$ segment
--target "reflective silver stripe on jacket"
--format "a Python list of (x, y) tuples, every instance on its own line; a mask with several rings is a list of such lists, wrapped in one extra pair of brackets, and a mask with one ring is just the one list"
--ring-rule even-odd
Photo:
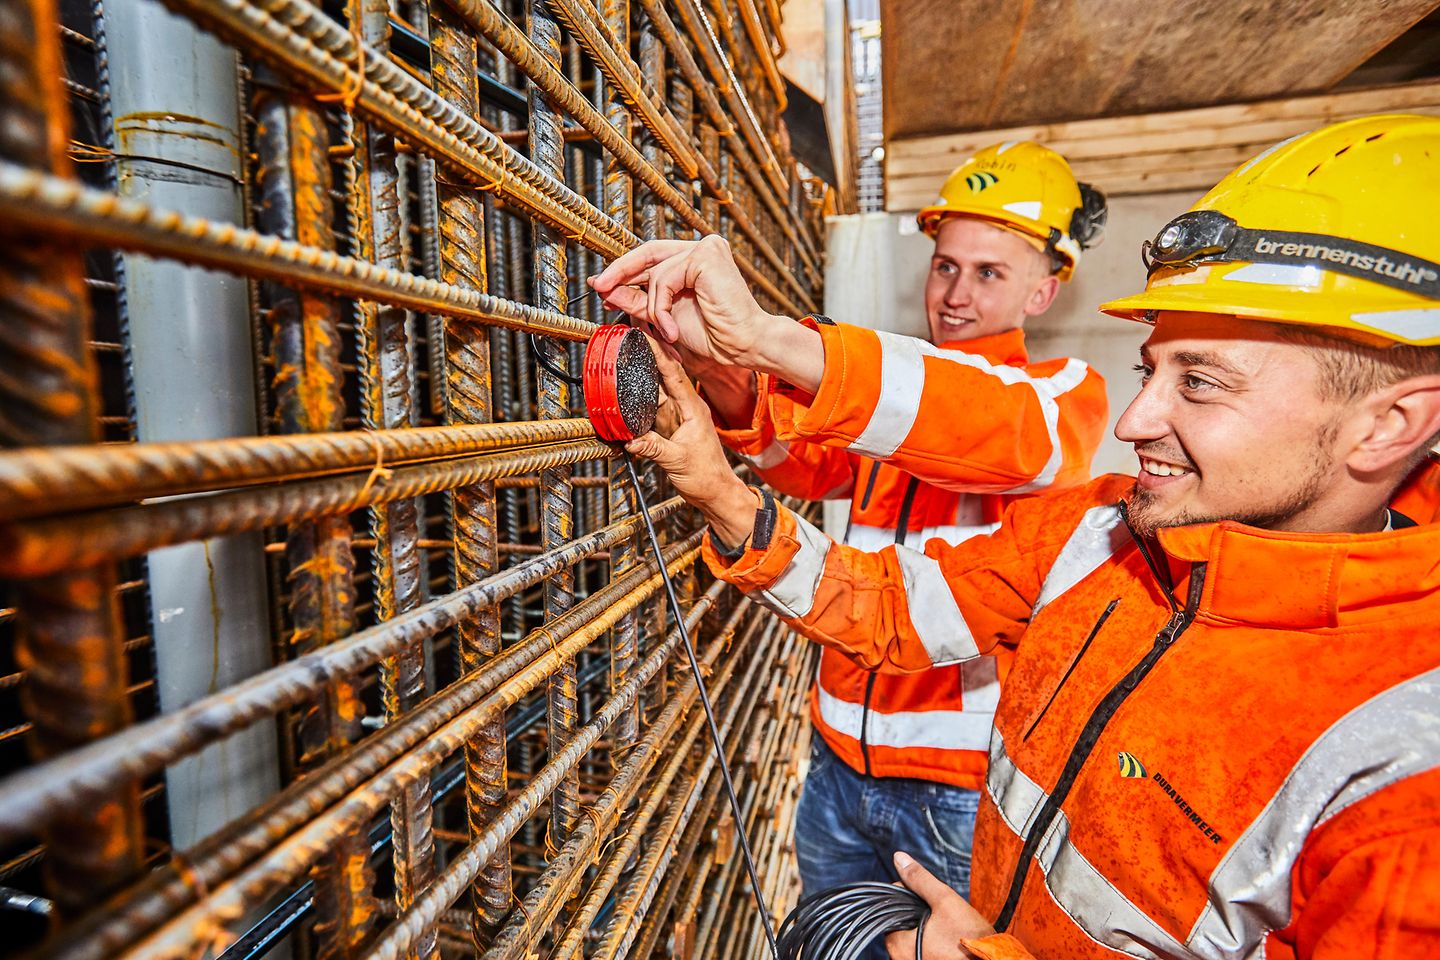
[(1378, 694), (1340, 718), (1308, 748), (1264, 810), (1235, 841), (1210, 877), (1210, 902), (1192, 928), (1187, 943), (1199, 957), (1224, 958), (1247, 954), (1269, 931), (1286, 928), (1291, 921), (1291, 875), (1310, 833), (1350, 806), (1406, 778), (1440, 767), (1440, 676), (1439, 667)]
[(881, 348), (881, 371), (879, 399), (865, 427), (848, 448), (852, 451), (881, 461), (893, 455), (910, 432), (918, 415), (925, 377), (922, 349), (923, 340), (877, 331)]
[(1093, 507), (1085, 513), (1047, 572), (1032, 611), (1032, 618), (1057, 597), (1075, 586), (1100, 567), (1128, 543), (1132, 542), (1118, 504)]
[(1072, 358), (1057, 372), (1047, 377), (1032, 377), (1024, 368), (994, 363), (981, 356), (954, 350), (944, 350), (923, 340), (885, 332), (877, 332), (881, 347), (881, 378), (879, 399), (865, 427), (848, 447), (852, 452), (882, 460), (892, 456), (909, 435), (918, 416), (925, 383), (925, 356), (986, 372), (1007, 385), (1023, 384), (1029, 386), (1036, 395), (1051, 447), (1046, 463), (1037, 476), (1010, 492), (1029, 492), (1050, 486), (1063, 464), (1064, 455), (1059, 435), (1059, 398), (1083, 382), (1089, 369), (1082, 361)]
[(895, 551), (904, 583), (907, 613), (912, 626), (922, 642), (934, 665), (939, 666), (968, 660), (979, 656), (980, 652), (938, 562), (925, 554), (903, 546), (895, 546)]
[(992, 732), (989, 753), (986, 788), (1002, 819), (1014, 834), (1023, 840), (1027, 836), (1035, 818), (1046, 799), (1046, 793), (1013, 763), (1006, 751), (1002, 736), (997, 729)]
[(761, 603), (784, 618), (804, 618), (813, 608), (828, 552), (834, 541), (798, 515), (794, 515), (799, 550), (784, 570), (771, 586), (756, 595)]
[(973, 711), (969, 709), (887, 712), (871, 709), (866, 721), (864, 705), (847, 701), (833, 695), (820, 684), (817, 697), (820, 714), (825, 723), (838, 733), (856, 740), (860, 740), (863, 722), (866, 744), (901, 749), (922, 747), (950, 750), (984, 750), (993, 728), (993, 712)]
[(740, 458), (757, 469), (762, 470), (770, 469), (784, 462), (789, 457), (789, 447), (786, 442), (778, 438), (774, 438), (766, 447), (753, 455), (739, 454)]

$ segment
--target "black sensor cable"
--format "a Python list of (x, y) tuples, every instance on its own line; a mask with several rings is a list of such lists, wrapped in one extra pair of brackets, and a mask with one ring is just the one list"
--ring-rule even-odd
[(751, 848), (744, 825), (744, 818), (734, 786), (711, 703), (698, 662), (661, 549), (633, 458), (626, 452), (623, 457), (636, 494), (638, 505), (663, 582), (671, 611), (685, 650), (707, 720), (710, 735), (734, 819), (744, 861), (772, 957), (779, 960), (781, 956), (756, 869)]
[(860, 960), (872, 941), (891, 932), (916, 929), (915, 958), (922, 959), (925, 926), (930, 914), (929, 907), (921, 897), (906, 887), (878, 882), (858, 882), (824, 890), (802, 899), (781, 925), (778, 938), (780, 960)]

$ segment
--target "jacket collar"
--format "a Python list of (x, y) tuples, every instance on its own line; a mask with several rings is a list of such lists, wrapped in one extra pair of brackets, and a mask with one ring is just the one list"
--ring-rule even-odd
[(991, 362), (1009, 366), (1024, 366), (1029, 362), (1026, 348), (1023, 327), (987, 336), (964, 340), (946, 341), (935, 345), (944, 350), (954, 350), (982, 356)]
[(1281, 628), (1309, 629), (1369, 621), (1384, 617), (1386, 609), (1433, 594), (1440, 588), (1440, 524), (1422, 522), (1400, 530), (1367, 534), (1302, 534), (1264, 530), (1231, 521), (1162, 529), (1157, 536), (1166, 557), (1185, 569), (1196, 563), (1208, 564), (1198, 613), (1214, 619)]

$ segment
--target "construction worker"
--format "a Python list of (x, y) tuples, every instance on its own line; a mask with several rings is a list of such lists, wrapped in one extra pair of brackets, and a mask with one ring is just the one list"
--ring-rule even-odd
[[(1026, 354), (1023, 323), (1046, 310), (1104, 224), (1104, 197), (1077, 183), (1064, 157), (1038, 144), (1012, 141), (983, 149), (948, 176), (935, 203), (919, 212), (919, 224), (935, 242), (924, 293), (930, 343), (809, 316), (800, 327), (788, 318), (772, 317), (746, 328), (709, 329), (721, 346), (705, 342), (681, 355), (716, 412), (722, 439), (779, 492), (808, 499), (852, 498), (845, 542), (867, 549), (903, 542), (917, 548), (933, 536), (954, 543), (993, 529), (1005, 504), (1016, 496), (1083, 483), (1108, 419), (1103, 379), (1082, 361), (1064, 358), (1031, 364)], [(962, 892), (968, 885), (970, 846), (993, 714), (1009, 653), (908, 676), (878, 674), (826, 650), (810, 701), (817, 735), (798, 813), (797, 854), (806, 893), (857, 880), (893, 881), (892, 853), (908, 849)], [(714, 256), (729, 258), (720, 241), (711, 240)]]
[[(904, 854), (896, 868), (933, 908), (923, 939), (927, 960), (1084, 957), (1402, 958), (1440, 956), (1440, 535), (1434, 498), (1440, 465), (1428, 452), (1440, 433), (1440, 118), (1381, 115), (1337, 124), (1278, 145), (1236, 170), (1150, 243), (1146, 291), (1104, 305), (1105, 312), (1154, 325), (1141, 353), (1139, 391), (1115, 429), (1140, 457), (1139, 476), (1106, 476), (1074, 490), (1012, 504), (993, 536), (865, 553), (839, 544), (731, 476), (703, 405), (668, 358), (663, 373), (676, 428), (631, 442), (632, 452), (655, 459), (712, 524), (704, 554), (715, 574), (749, 592), (807, 635), (870, 669), (907, 672), (1017, 648), (997, 713), (975, 846), (972, 906)], [(707, 287), (704, 271), (678, 277), (662, 265), (651, 272), (651, 296), (661, 287)], [(914, 932), (890, 935), (892, 958), (915, 957)]]

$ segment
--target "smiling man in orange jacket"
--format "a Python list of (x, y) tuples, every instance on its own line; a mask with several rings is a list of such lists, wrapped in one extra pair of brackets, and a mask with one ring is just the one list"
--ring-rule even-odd
[[(843, 542), (869, 550), (900, 542), (917, 548), (935, 536), (954, 544), (994, 529), (1005, 505), (1020, 496), (1072, 487), (1089, 479), (1089, 465), (1109, 418), (1104, 383), (1096, 371), (1073, 357), (1031, 363), (1025, 348), (1024, 322), (1045, 312), (1104, 227), (1104, 197), (1076, 180), (1065, 158), (1041, 145), (1021, 140), (980, 149), (947, 178), (936, 201), (918, 213), (919, 224), (935, 242), (923, 294), (930, 342), (807, 316), (798, 328), (790, 318), (761, 316), (747, 327), (709, 331), (731, 350), (717, 363), (710, 342), (682, 354), (723, 427), (720, 438), (778, 492), (808, 499), (851, 498), (850, 519)], [(800, 802), (795, 849), (807, 894), (846, 882), (896, 879), (891, 856), (904, 848), (963, 892), (968, 888), (969, 854), (996, 702), (1010, 651), (906, 676), (877, 673), (827, 649), (812, 694), (812, 762)], [(713, 256), (728, 257), (717, 239)]]
[[(1018, 651), (998, 708), (975, 847), (974, 907), (901, 854), (899, 872), (934, 908), (924, 939), (926, 958), (1121, 957), (1411, 958), (1440, 955), (1440, 539), (1434, 496), (1439, 468), (1428, 452), (1440, 433), (1440, 118), (1385, 116), (1344, 122), (1282, 144), (1244, 165), (1156, 236), (1146, 291), (1105, 305), (1105, 311), (1155, 326), (1141, 353), (1141, 389), (1115, 430), (1140, 456), (1139, 477), (1107, 476), (1071, 492), (1014, 503), (993, 536), (866, 553), (839, 545), (730, 474), (704, 408), (675, 363), (663, 365), (678, 424), (668, 438), (648, 433), (629, 448), (658, 462), (712, 524), (706, 559), (716, 574), (750, 591), (803, 633), (872, 669), (909, 672), (1010, 648)], [(659, 268), (650, 273), (651, 293), (691, 288), (703, 301), (729, 285), (728, 272)], [(891, 934), (891, 957), (914, 957), (914, 933)]]

